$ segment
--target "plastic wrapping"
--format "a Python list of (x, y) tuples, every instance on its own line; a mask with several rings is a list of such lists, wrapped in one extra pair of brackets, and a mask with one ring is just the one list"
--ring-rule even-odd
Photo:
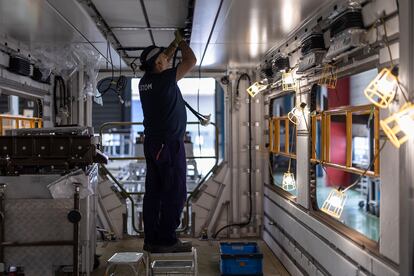
[(79, 169), (66, 175), (51, 183), (47, 186), (53, 198), (56, 199), (73, 198), (75, 189), (74, 183), (80, 183), (80, 198), (82, 199), (88, 197), (94, 193), (92, 188), (89, 184), (88, 177), (83, 170)]
[(81, 96), (78, 100), (86, 100), (87, 96), (93, 96), (96, 102), (102, 105), (102, 100), (96, 88), (99, 64), (101, 62), (102, 56), (91, 45), (78, 43), (77, 44), (71, 43), (73, 44), (41, 44), (34, 46), (33, 50), (34, 54), (40, 61), (37, 65), (41, 71), (47, 72), (51, 70), (56, 74), (61, 76), (66, 80), (70, 78), (74, 73), (80, 69), (83, 69), (85, 73), (84, 86), (83, 92)]
[(83, 97), (85, 100), (88, 95), (94, 97), (95, 102), (102, 105), (102, 100), (98, 91), (96, 87), (97, 87), (98, 66), (101, 61), (102, 57), (98, 52), (89, 45), (85, 44), (75, 44), (73, 47), (73, 52), (79, 61), (79, 63), (83, 65), (83, 68), (85, 72), (85, 77), (84, 84), (85, 82), (83, 93)]

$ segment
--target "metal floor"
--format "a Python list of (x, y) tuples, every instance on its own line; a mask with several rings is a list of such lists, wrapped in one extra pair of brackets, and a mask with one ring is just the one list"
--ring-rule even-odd
[[(200, 241), (197, 239), (183, 239), (186, 240), (191, 240), (197, 249), (198, 256), (199, 272), (199, 276), (209, 276), (220, 275), (219, 264), (219, 241)], [(123, 252), (134, 251), (138, 252), (142, 251), (143, 239), (129, 238), (121, 241), (100, 243), (98, 245), (97, 254), (101, 254), (99, 268), (94, 271), (91, 275), (94, 276), (100, 276), (104, 275), (107, 260), (116, 252)], [(257, 241), (264, 256), (263, 263), (263, 271), (265, 276), (281, 276), (290, 275), (262, 240)], [(118, 267), (116, 271), (116, 275), (130, 275), (130, 270), (127, 268)], [(140, 266), (140, 275), (144, 275), (144, 267)], [(239, 240), (243, 242), (247, 240)]]

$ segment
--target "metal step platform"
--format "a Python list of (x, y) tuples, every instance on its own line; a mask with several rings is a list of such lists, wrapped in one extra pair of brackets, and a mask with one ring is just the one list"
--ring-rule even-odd
[(198, 269), (197, 252), (196, 248), (192, 247), (192, 250), (188, 252), (172, 253), (155, 253), (145, 252), (145, 260), (147, 276), (164, 275), (162, 276), (173, 275), (191, 275), (198, 276)]

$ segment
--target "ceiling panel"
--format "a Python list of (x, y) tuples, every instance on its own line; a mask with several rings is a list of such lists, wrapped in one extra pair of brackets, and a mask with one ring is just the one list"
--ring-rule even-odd
[(146, 27), (146, 22), (141, 7), (139, 0), (94, 0), (92, 1), (105, 20), (107, 24), (111, 27), (129, 27), (133, 26), (138, 27)]
[[(228, 67), (253, 67), (257, 65), (261, 56), (265, 54), (270, 48), (280, 43), (296, 28), (308, 17), (318, 10), (327, 0), (262, 0), (258, 1), (246, 0), (224, 0), (219, 15), (218, 19), (203, 61), (202, 67), (212, 69), (216, 68), (219, 69)], [(201, 61), (202, 56), (220, 1), (218, 0), (197, 0), (196, 5), (191, 46), (195, 48), (198, 60)]]
[(172, 27), (181, 28), (185, 26), (185, 20), (187, 16), (188, 8), (188, 0), (145, 0), (144, 2), (149, 18), (150, 25), (153, 27)]
[(81, 42), (86, 41), (66, 23), (62, 19), (44, 0), (16, 0), (12, 1), (4, 0), (0, 0), (0, 33), (24, 43), (29, 47), (42, 43), (62, 43), (74, 41)]
[(153, 31), (154, 38), (155, 42), (156, 45), (166, 47), (174, 40), (174, 32), (172, 31)]
[(148, 31), (142, 30), (137, 30), (135, 31), (114, 31), (114, 33), (124, 48), (125, 47), (143, 47), (147, 46), (152, 45), (151, 39)]

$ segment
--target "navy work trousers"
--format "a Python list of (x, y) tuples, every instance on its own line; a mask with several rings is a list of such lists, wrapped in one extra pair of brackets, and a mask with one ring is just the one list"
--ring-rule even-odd
[(187, 192), (186, 187), (186, 160), (184, 144), (182, 140), (161, 140), (146, 138), (144, 142), (144, 151), (147, 169), (145, 184), (145, 192), (143, 204), (143, 214), (145, 238), (145, 243), (152, 245), (163, 245), (168, 246), (173, 244), (177, 241), (176, 234), (176, 230), (180, 224), (180, 219), (183, 208), (185, 204)]

